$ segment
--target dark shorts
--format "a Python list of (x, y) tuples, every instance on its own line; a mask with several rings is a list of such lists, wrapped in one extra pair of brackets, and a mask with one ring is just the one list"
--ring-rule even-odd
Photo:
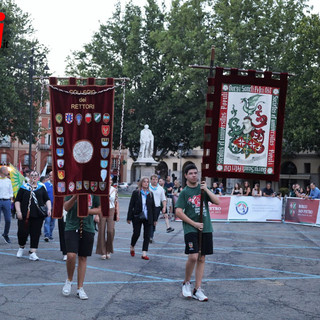
[[(185, 254), (189, 254), (198, 253), (199, 251), (199, 234), (197, 233), (189, 233), (184, 235), (186, 247), (185, 248)], [(213, 254), (213, 242), (212, 233), (202, 233), (202, 237), (201, 252), (202, 255), (208, 255)]]
[(82, 236), (82, 238), (80, 238), (80, 234), (77, 230), (74, 230), (70, 231), (65, 231), (65, 237), (66, 251), (71, 253), (75, 253), (79, 256), (88, 257), (86, 256), (91, 256), (94, 242), (94, 233), (83, 231)]

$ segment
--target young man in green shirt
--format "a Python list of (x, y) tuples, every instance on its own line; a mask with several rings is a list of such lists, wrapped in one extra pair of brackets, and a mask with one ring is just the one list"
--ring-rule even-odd
[(70, 295), (73, 276), (75, 269), (77, 254), (78, 256), (78, 275), (77, 280), (78, 284), (77, 295), (81, 300), (86, 300), (88, 297), (83, 288), (83, 284), (85, 276), (87, 263), (87, 256), (91, 256), (94, 240), (95, 230), (93, 216), (101, 213), (99, 197), (88, 195), (88, 216), (84, 218), (79, 218), (77, 215), (77, 195), (65, 197), (64, 209), (67, 211), (65, 230), (65, 239), (67, 254), (67, 260), (66, 264), (68, 277), (62, 290), (63, 295), (68, 296)]
[[(198, 181), (198, 172), (197, 168), (193, 163), (185, 167), (186, 187), (182, 190), (176, 203), (176, 216), (183, 221), (184, 236), (186, 245), (185, 249), (185, 253), (188, 254), (188, 259), (186, 263), (185, 278), (182, 288), (182, 293), (184, 297), (190, 298), (192, 297), (200, 301), (207, 301), (208, 299), (204, 294), (201, 288), (201, 284), (204, 272), (205, 260), (205, 256), (209, 254), (213, 254), (212, 226), (208, 206), (208, 201), (218, 205), (219, 203), (219, 198), (210, 191), (204, 181), (199, 184)], [(200, 214), (201, 190), (204, 190), (203, 223), (199, 223)], [(195, 267), (195, 287), (192, 293), (190, 281), (194, 269)], [(201, 248), (201, 256), (198, 260), (199, 250), (199, 232), (202, 231)]]

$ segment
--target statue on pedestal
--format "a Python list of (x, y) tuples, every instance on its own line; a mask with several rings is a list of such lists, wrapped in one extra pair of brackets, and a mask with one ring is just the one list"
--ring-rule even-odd
[(152, 158), (154, 145), (154, 137), (151, 130), (150, 130), (148, 125), (146, 123), (143, 130), (141, 130), (140, 135), (140, 147), (138, 159), (148, 159)]

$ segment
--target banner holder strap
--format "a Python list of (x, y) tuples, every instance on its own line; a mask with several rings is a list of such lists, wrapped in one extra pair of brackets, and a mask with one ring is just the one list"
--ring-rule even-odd
[[(189, 65), (189, 68), (202, 69), (212, 69), (212, 67), (210, 66), (200, 65), (194, 64), (196, 65)], [(236, 69), (239, 72), (249, 73), (250, 72), (254, 70), (252, 70), (240, 69)], [(256, 70), (253, 72), (259, 73), (257, 74), (262, 74), (269, 71), (266, 70), (267, 71), (260, 70)], [(278, 72), (274, 72), (270, 71), (273, 75), (280, 75), (284, 73)], [(230, 68), (226, 67), (228, 68), (223, 68), (224, 71), (228, 71), (235, 70), (232, 68)], [(296, 74), (290, 73), (286, 74), (289, 76), (296, 76)], [(213, 69), (216, 69), (216, 67), (213, 67)]]

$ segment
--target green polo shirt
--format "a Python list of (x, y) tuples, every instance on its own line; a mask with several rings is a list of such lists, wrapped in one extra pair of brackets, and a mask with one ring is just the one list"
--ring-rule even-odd
[[(80, 219), (77, 215), (77, 200), (74, 205), (68, 212), (66, 218), (66, 223), (65, 230), (68, 231), (79, 230), (80, 228), (80, 220), (82, 219), (83, 221), (83, 230), (87, 232), (95, 233), (95, 228), (94, 224), (93, 215), (88, 215), (87, 217), (81, 218)], [(100, 199), (98, 196), (90, 195), (89, 196), (92, 200), (89, 199), (89, 208), (96, 208), (100, 206)], [(69, 200), (72, 196), (67, 196), (66, 198), (65, 196), (65, 201)]]
[[(187, 186), (182, 190), (176, 203), (174, 207), (183, 209), (184, 213), (192, 220), (199, 223), (200, 213), (201, 194), (200, 183), (198, 186), (194, 188)], [(204, 194), (203, 219), (204, 228), (202, 232), (205, 233), (213, 232), (213, 230), (209, 212), (208, 204), (209, 198), (206, 192)], [(184, 234), (194, 232), (198, 232), (198, 230), (189, 224), (184, 222), (183, 223)]]

